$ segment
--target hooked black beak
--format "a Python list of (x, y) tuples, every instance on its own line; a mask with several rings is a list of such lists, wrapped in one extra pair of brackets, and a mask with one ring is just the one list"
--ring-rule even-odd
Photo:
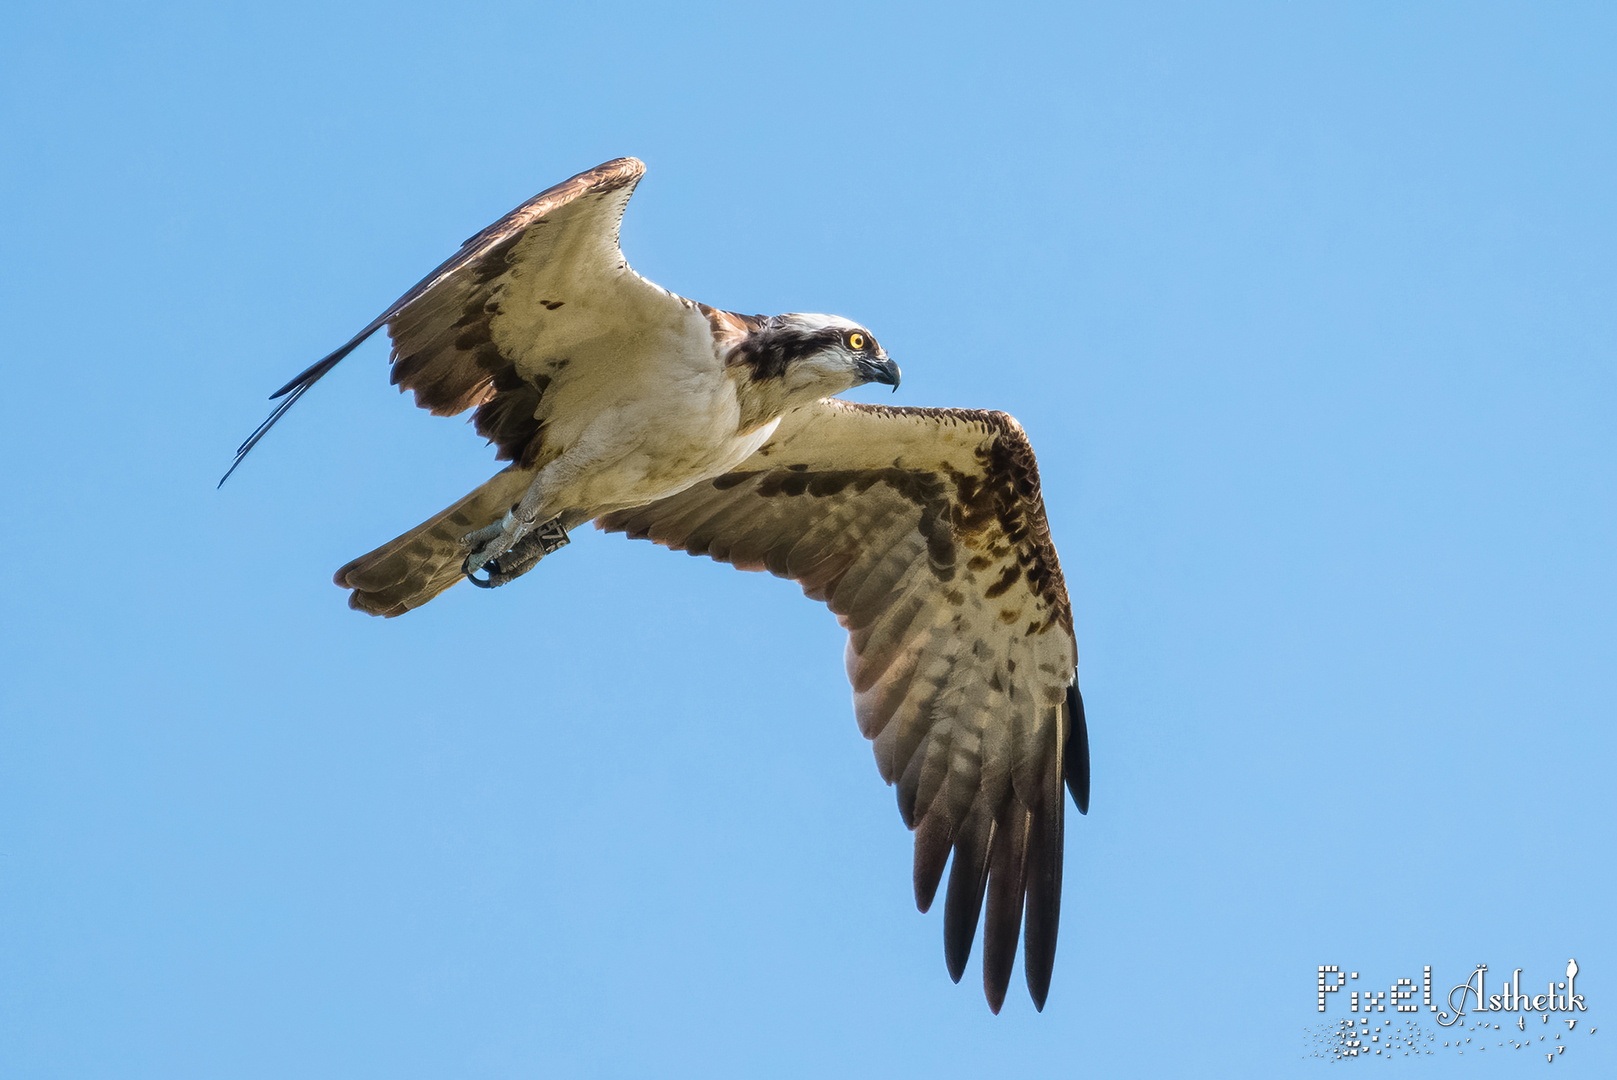
[(858, 369), (866, 382), (877, 382), (892, 386), (896, 392), (901, 379), (900, 368), (889, 358), (884, 356), (878, 360), (859, 360)]

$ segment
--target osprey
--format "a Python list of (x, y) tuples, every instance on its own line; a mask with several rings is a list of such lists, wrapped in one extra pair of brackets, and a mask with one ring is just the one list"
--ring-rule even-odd
[(239, 449), (231, 471), (311, 385), (384, 325), (392, 341), (392, 382), (437, 416), (472, 410), (476, 429), (512, 464), (453, 505), (335, 573), (353, 608), (391, 618), (418, 607), (464, 577), (485, 588), (510, 582), (567, 542), (568, 531), (583, 523), (795, 580), (850, 631), (846, 657), (856, 717), (915, 837), (914, 890), (920, 911), (929, 909), (952, 853), (944, 920), (946, 968), (959, 982), (985, 902), (983, 973), (988, 1004), (999, 1012), (1022, 935), (1025, 979), (1036, 1007), (1044, 1007), (1056, 946), (1063, 858), (1064, 781), (1081, 813), (1088, 811), (1089, 759), (1070, 604), (1045, 517), (1034, 456), (1020, 425), (1002, 412), (858, 405), (832, 396), (868, 381), (898, 386), (900, 371), (866, 327), (828, 315), (743, 316), (686, 300), (631, 271), (618, 245), (619, 222), (645, 166), (625, 157), (604, 164), (539, 194), (478, 234), (355, 336), (271, 395), (281, 403)]

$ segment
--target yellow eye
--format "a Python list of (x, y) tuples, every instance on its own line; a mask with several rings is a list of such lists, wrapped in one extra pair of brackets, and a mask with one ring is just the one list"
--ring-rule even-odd
[(865, 345), (865, 338), (863, 334), (855, 332), (849, 336), (848, 341), (850, 348), (857, 350), (863, 349)]

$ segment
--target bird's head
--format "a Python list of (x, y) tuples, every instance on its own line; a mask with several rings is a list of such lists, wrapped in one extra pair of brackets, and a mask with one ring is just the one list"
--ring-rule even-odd
[(756, 387), (790, 407), (837, 394), (864, 383), (878, 382), (898, 388), (900, 370), (865, 327), (840, 317), (818, 314), (786, 314), (762, 320), (729, 352), (729, 365), (745, 365), (748, 378)]

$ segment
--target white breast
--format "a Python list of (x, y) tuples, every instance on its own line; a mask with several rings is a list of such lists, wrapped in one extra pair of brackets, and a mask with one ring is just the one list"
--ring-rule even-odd
[(541, 404), (545, 443), (561, 454), (547, 469), (547, 502), (589, 511), (592, 515), (649, 502), (730, 470), (765, 444), (778, 424), (778, 418), (742, 435), (736, 380), (718, 357), (707, 318), (692, 310), (688, 317), (641, 326), (636, 334), (611, 334), (572, 343), (570, 363), (554, 376)]

